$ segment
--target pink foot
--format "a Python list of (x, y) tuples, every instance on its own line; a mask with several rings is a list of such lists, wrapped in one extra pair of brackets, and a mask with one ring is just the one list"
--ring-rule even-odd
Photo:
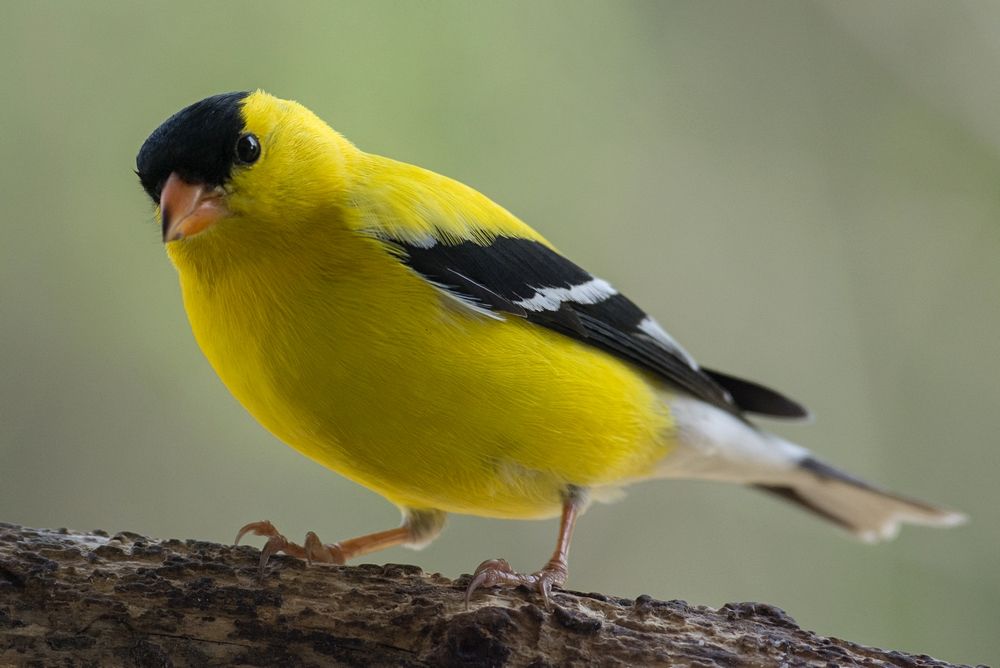
[(553, 587), (561, 587), (567, 579), (568, 571), (564, 563), (550, 561), (544, 568), (530, 575), (515, 572), (506, 560), (502, 559), (486, 560), (478, 566), (466, 591), (466, 604), (468, 608), (473, 592), (480, 588), (496, 586), (510, 588), (524, 585), (530, 587), (536, 587), (541, 594), (546, 608), (550, 608), (550, 594)]
[(260, 562), (260, 577), (263, 581), (265, 566), (272, 555), (282, 553), (304, 559), (309, 563), (314, 562), (344, 564), (346, 560), (337, 544), (324, 545), (315, 533), (310, 531), (306, 535), (304, 547), (289, 541), (281, 534), (277, 530), (269, 520), (248, 523), (239, 530), (234, 543), (238, 544), (244, 535), (249, 534), (265, 537), (268, 539), (261, 551)]

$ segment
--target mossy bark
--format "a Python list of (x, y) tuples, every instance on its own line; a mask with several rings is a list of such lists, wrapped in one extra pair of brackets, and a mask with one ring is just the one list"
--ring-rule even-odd
[(156, 540), (130, 533), (49, 531), (0, 523), (0, 665), (129, 666), (318, 666), (341, 665), (408, 666), (688, 665), (709, 666), (947, 666), (935, 659), (866, 647), (803, 630), (780, 609), (761, 603), (732, 603), (716, 609), (642, 597), (635, 600), (567, 591), (556, 592), (549, 610), (529, 591), (479, 592), (467, 611), (464, 601), (465, 576), (455, 581), (408, 566), (310, 566), (293, 558), (274, 557), (262, 584), (257, 577), (258, 550), (189, 540)]

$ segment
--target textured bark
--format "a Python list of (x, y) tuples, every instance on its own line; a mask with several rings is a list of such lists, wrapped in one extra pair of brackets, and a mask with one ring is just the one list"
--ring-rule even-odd
[(743, 666), (946, 666), (930, 657), (883, 651), (801, 630), (782, 610), (760, 603), (730, 603), (717, 610), (676, 601), (657, 601), (643, 595), (635, 600), (567, 591), (554, 593), (552, 609), (546, 610), (532, 591), (479, 592), (467, 611), (463, 602), (467, 576), (455, 581), (408, 566), (308, 566), (298, 559), (274, 557), (262, 584), (257, 579), (258, 550), (189, 540), (155, 540), (130, 533), (115, 534), (38, 530), (0, 523), (0, 665), (191, 666), (218, 665), (289, 666), (367, 665), (390, 666), (652, 665)]

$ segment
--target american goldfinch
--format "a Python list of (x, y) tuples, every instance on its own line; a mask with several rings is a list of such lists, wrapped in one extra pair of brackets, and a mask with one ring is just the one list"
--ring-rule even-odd
[(466, 596), (481, 587), (530, 585), (547, 594), (566, 580), (568, 551), (575, 522), (589, 501), (640, 480), (693, 477), (746, 484), (793, 502), (867, 541), (891, 538), (903, 522), (939, 526), (957, 525), (964, 516), (879, 489), (820, 461), (803, 448), (754, 426), (749, 414), (799, 419), (808, 413), (800, 404), (764, 386), (700, 366), (652, 317), (611, 285), (565, 258), (540, 234), (484, 195), (456, 181), (412, 165), (363, 152), (301, 105), (260, 91), (220, 94), (190, 105), (166, 120), (145, 140), (136, 160), (141, 185), (158, 208), (167, 253), (177, 272), (194, 337), (227, 388), (263, 426), (302, 454), (384, 496), (403, 511), (402, 526), (327, 545), (310, 531), (301, 545), (287, 540), (269, 521), (253, 522), (238, 531), (267, 537), (260, 568), (277, 551), (315, 561), (338, 563), (394, 545), (423, 546), (440, 534), (447, 512), (523, 520), (561, 516), (557, 546), (546, 566), (532, 574), (517, 573), (502, 559), (485, 560), (476, 570)]

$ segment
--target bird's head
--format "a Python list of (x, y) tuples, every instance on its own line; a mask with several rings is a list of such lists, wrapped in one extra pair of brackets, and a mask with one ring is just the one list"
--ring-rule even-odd
[(197, 245), (208, 238), (220, 240), (253, 236), (277, 239), (335, 209), (344, 195), (352, 159), (359, 154), (356, 148), (302, 105), (258, 91), (219, 94), (197, 102), (172, 115), (146, 139), (136, 158), (137, 172), (143, 188), (160, 210), (163, 240), (170, 247)]

